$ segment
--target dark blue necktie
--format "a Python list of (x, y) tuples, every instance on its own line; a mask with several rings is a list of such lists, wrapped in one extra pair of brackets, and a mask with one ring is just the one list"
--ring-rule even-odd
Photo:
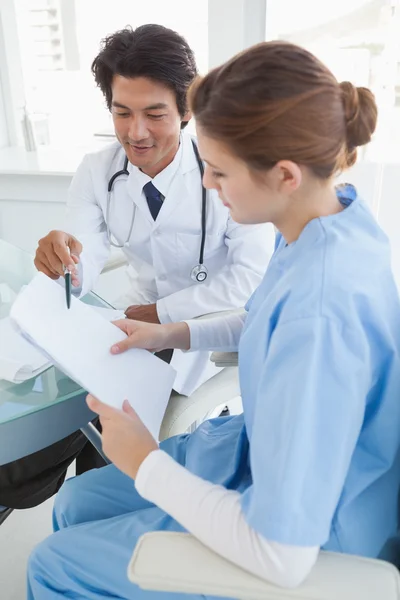
[(164, 197), (154, 185), (150, 180), (143, 188), (144, 194), (145, 194), (149, 209), (152, 216), (155, 221), (163, 203)]

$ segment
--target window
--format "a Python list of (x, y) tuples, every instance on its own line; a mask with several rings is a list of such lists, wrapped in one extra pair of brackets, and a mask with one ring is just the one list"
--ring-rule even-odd
[(361, 160), (365, 159), (378, 162), (400, 162), (400, 0), (338, 0), (328, 3), (317, 0), (303, 0), (299, 2), (292, 0), (268, 0), (266, 15), (266, 39), (283, 39), (305, 47), (321, 59), (332, 71), (339, 81), (348, 80), (358, 86), (365, 86), (371, 88), (375, 95), (379, 111), (378, 127), (373, 140), (360, 155)]
[(39, 143), (68, 146), (81, 146), (90, 144), (95, 134), (111, 135), (113, 130), (110, 116), (101, 93), (95, 86), (90, 68), (93, 59), (99, 51), (100, 40), (109, 34), (128, 25), (134, 28), (145, 23), (158, 23), (171, 28), (183, 35), (194, 50), (200, 72), (206, 72), (208, 64), (208, 0), (196, 0), (196, 10), (189, 10), (187, 0), (153, 0), (147, 3), (130, 0), (34, 0), (15, 0), (20, 43), (27, 110), (34, 122)]

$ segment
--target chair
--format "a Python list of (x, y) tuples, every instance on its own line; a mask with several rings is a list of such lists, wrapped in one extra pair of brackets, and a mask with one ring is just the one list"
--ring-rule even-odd
[(2, 524), (13, 511), (13, 509), (2, 506), (0, 506), (0, 525)]
[(234, 398), (240, 395), (240, 392), (237, 368), (232, 367), (228, 367), (219, 372), (200, 386), (191, 396), (187, 397), (173, 392), (171, 396), (161, 425), (159, 437), (161, 441), (178, 434), (186, 431), (197, 421), (205, 416), (213, 409), (220, 405), (225, 405)]
[(128, 568), (128, 578), (143, 589), (179, 593), (187, 593), (226, 597), (241, 600), (400, 600), (400, 575), (396, 568), (388, 562), (335, 553), (321, 552), (310, 575), (304, 583), (294, 590), (280, 588), (268, 583), (246, 572), (208, 549), (190, 534), (165, 532), (147, 533), (139, 539)]
[(110, 256), (103, 268), (101, 272), (102, 274), (107, 273), (128, 265), (128, 261), (122, 250), (116, 249), (113, 248), (110, 254)]

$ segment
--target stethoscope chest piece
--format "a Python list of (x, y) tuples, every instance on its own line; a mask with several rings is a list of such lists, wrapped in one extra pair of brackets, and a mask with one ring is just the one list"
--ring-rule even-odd
[(197, 264), (191, 271), (191, 279), (199, 283), (200, 283), (204, 282), (207, 278), (208, 274), (208, 271), (204, 264)]

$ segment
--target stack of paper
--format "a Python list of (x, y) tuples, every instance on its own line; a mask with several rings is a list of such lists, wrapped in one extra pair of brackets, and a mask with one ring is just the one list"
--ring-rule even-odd
[(127, 399), (153, 434), (157, 437), (162, 419), (169, 399), (176, 373), (172, 367), (145, 350), (133, 349), (115, 356), (110, 353), (111, 346), (126, 337), (125, 333), (76, 298), (71, 297), (71, 308), (67, 310), (64, 289), (43, 274), (39, 272), (28, 286), (19, 294), (11, 310), (11, 318), (29, 338), (51, 358), (58, 367), (86, 390), (104, 402), (116, 407), (121, 407), (124, 399)]
[[(53, 364), (52, 360), (25, 338), (23, 336), (12, 323), (9, 317), (0, 319), (0, 380), (5, 380), (14, 383), (20, 383), (36, 376), (48, 368)], [(89, 306), (107, 320), (112, 321), (125, 318), (124, 312), (108, 308)]]
[(31, 344), (20, 334), (16, 330), (9, 318), (4, 318), (0, 320), (0, 379), (4, 379), (11, 382), (19, 383), (37, 375), (52, 365), (49, 358)]

